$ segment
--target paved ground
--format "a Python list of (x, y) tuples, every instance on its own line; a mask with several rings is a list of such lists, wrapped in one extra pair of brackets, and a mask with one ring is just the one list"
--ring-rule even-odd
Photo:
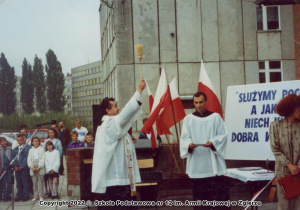
[[(68, 207), (44, 207), (39, 205), (39, 201), (32, 202), (30, 198), (30, 200), (25, 202), (21, 201), (17, 202), (14, 203), (14, 209), (17, 210), (33, 210), (46, 209), (51, 210), (58, 209), (62, 210), (64, 209), (68, 209)], [(66, 167), (66, 163), (64, 158), (65, 174), (65, 175), (59, 177), (59, 187), (58, 191), (60, 196), (59, 200), (68, 200), (67, 191), (67, 184)], [(12, 208), (12, 202), (6, 202), (0, 201), (0, 210), (11, 210)], [(56, 201), (49, 198), (46, 197), (48, 196), (45, 196), (44, 201)], [(15, 185), (15, 194), (17, 190)]]
[[(184, 202), (187, 200), (192, 201), (192, 190), (170, 190), (167, 199), (166, 197), (167, 191), (160, 191), (158, 196), (158, 200), (163, 202), (164, 204), (166, 200), (173, 201), (180, 201)], [(61, 210), (68, 209), (89, 209), (86, 207), (72, 207), (68, 208), (67, 206), (57, 207), (58, 206), (52, 207), (48, 207), (40, 206), (39, 201), (33, 202), (30, 200), (26, 202), (19, 201), (21, 202), (15, 202), (14, 210), (36, 210), (43, 209), (52, 210), (57, 209)], [(240, 185), (241, 186), (235, 186), (230, 189), (230, 197), (231, 201), (244, 200), (249, 200), (249, 195), (245, 192), (247, 191), (244, 186)], [(67, 191), (66, 163), (64, 159), (65, 171), (65, 176), (60, 176), (59, 191), (60, 196), (59, 201), (68, 200)], [(262, 210), (277, 210), (277, 202), (271, 203), (267, 201), (268, 192), (264, 192), (257, 200), (262, 201), (262, 205), (257, 209)], [(140, 207), (137, 209), (145, 209), (149, 210), (160, 209), (176, 209), (187, 210), (194, 209), (191, 207), (173, 207), (168, 207), (164, 205), (161, 207)], [(12, 202), (0, 202), (0, 210), (12, 210)], [(235, 206), (230, 208), (233, 210), (245, 209), (242, 207)], [(44, 201), (54, 201), (56, 200), (49, 199), (46, 195)], [(91, 209), (96, 209), (96, 207), (92, 206), (88, 208)]]

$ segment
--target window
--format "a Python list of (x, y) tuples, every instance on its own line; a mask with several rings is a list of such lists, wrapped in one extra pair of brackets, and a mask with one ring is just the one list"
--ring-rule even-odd
[(261, 7), (257, 7), (257, 30), (280, 30), (280, 7), (278, 6), (264, 6), (262, 5)]
[(282, 73), (283, 73), (281, 61), (260, 61), (259, 64), (259, 82), (261, 83), (278, 82), (282, 81)]

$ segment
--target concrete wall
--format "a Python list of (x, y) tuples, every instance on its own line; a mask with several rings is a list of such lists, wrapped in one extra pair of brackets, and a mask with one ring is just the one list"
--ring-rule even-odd
[[(293, 5), (293, 13), (294, 17), (293, 17), (294, 35), (294, 39), (296, 40), (300, 40), (300, 5)], [(296, 79), (300, 79), (300, 47), (299, 42), (295, 42), (294, 44), (295, 48), (295, 61), (296, 75)]]
[(202, 56), (202, 49), (201, 38), (202, 40), (201, 31), (201, 0), (176, 0), (176, 16), (177, 20), (178, 52), (178, 62), (196, 62), (201, 60)]
[(219, 37), (219, 42), (220, 60), (224, 61), (243, 60), (244, 56), (243, 53), (243, 34), (242, 13), (241, 0), (223, 0), (218, 2), (218, 21), (219, 31), (218, 29)]
[[(101, 20), (101, 28), (102, 40), (107, 36), (108, 24), (112, 24), (114, 37), (106, 48), (106, 58), (103, 54), (104, 86), (106, 96), (111, 95), (116, 96), (120, 106), (124, 106), (132, 95), (140, 78), (140, 66), (134, 48), (134, 44), (144, 44), (144, 50), (142, 64), (143, 74), (153, 94), (155, 94), (159, 75), (164, 62), (169, 83), (175, 76), (177, 79), (180, 96), (191, 96), (197, 89), (201, 59), (204, 60), (206, 69), (214, 85), (223, 107), (225, 110), (227, 87), (231, 85), (254, 84), (259, 82), (258, 61), (281, 60), (284, 68), (283, 79), (288, 80), (295, 79), (294, 52), (293, 41), (289, 38), (293, 37), (293, 9), (291, 5), (281, 6), (280, 11), (281, 31), (256, 31), (256, 11), (255, 0), (244, 1), (240, 0), (128, 0), (122, 5), (122, 1), (113, 0), (114, 8), (112, 11), (102, 4), (100, 11), (100, 17), (106, 17), (106, 21)], [(147, 93), (143, 93), (143, 108), (146, 117), (149, 112)], [(137, 123), (137, 130), (141, 127), (141, 123)], [(107, 21), (112, 13), (112, 21)]]

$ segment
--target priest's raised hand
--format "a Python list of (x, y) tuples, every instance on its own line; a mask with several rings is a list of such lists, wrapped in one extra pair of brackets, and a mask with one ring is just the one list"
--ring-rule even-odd
[(121, 200), (131, 200), (131, 192), (135, 190), (135, 183), (141, 182), (141, 180), (134, 147), (132, 138), (127, 132), (140, 115), (142, 113), (140, 100), (142, 91), (146, 88), (146, 83), (144, 79), (142, 79), (138, 82), (136, 91), (121, 111), (120, 110), (116, 101), (114, 98), (104, 98), (101, 103), (100, 108), (100, 112), (104, 114), (101, 117), (101, 125), (97, 128), (94, 151), (92, 175), (92, 192), (96, 193), (100, 193), (99, 199), (112, 200), (112, 201)]

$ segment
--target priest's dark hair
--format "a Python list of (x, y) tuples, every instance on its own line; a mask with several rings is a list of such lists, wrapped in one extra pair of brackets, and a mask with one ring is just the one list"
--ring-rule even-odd
[(111, 101), (115, 101), (115, 99), (114, 98), (104, 97), (106, 98), (102, 99), (100, 106), (100, 112), (99, 116), (100, 122), (97, 124), (101, 125), (102, 123), (102, 117), (105, 115), (107, 115), (107, 113), (106, 109), (111, 109), (112, 107), (111, 103), (109, 102)]
[(205, 93), (201, 92), (198, 92), (194, 94), (193, 97), (193, 101), (195, 96), (196, 97), (204, 96), (205, 101), (207, 101), (207, 97)]
[(290, 94), (281, 99), (277, 105), (276, 104), (275, 110), (280, 116), (287, 117), (293, 114), (294, 110), (298, 107), (300, 106), (300, 96), (298, 96), (295, 94)]

